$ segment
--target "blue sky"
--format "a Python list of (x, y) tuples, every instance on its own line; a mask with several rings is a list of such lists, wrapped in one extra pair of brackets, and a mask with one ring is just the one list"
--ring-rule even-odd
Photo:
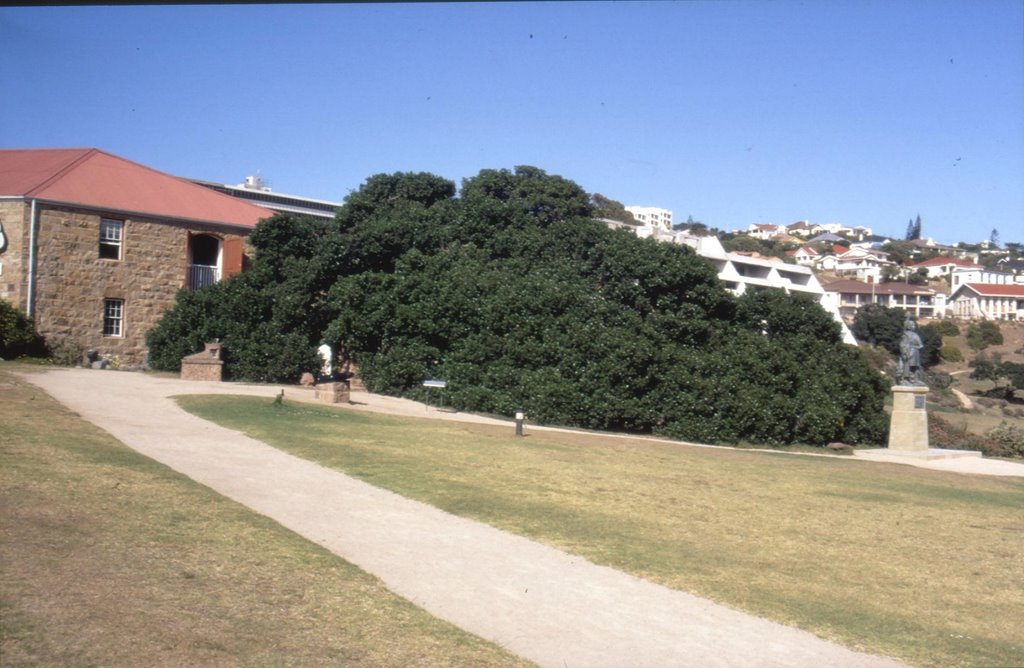
[(534, 165), (627, 204), (664, 207), (722, 229), (744, 228), (751, 223), (832, 222), (873, 227), (878, 233), (903, 237), (909, 219), (921, 214), (924, 234), (944, 242), (985, 240), (995, 227), (1004, 241), (1024, 241), (1024, 0), (931, 1), (716, 0), (687, 2), (505, 3), (0, 8), (0, 85), (6, 94), (0, 108), (0, 147), (97, 147), (176, 175), (235, 184), (257, 171), (279, 192), (340, 201), (373, 173), (425, 170), (460, 182), (484, 169)]

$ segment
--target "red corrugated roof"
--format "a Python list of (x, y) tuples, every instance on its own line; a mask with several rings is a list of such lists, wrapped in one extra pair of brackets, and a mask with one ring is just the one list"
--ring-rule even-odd
[(962, 286), (973, 290), (980, 295), (985, 296), (1018, 297), (1024, 297), (1024, 284), (1000, 284), (978, 283), (967, 283)]
[(947, 257), (936, 257), (924, 261), (918, 262), (915, 266), (921, 267), (940, 266), (951, 264), (962, 267), (981, 267), (982, 265), (963, 259)]
[(17, 196), (82, 206), (94, 209), (145, 214), (155, 217), (191, 220), (251, 228), (260, 220), (273, 215), (265, 209), (142, 165), (96, 149), (15, 149), (0, 151), (0, 196)]

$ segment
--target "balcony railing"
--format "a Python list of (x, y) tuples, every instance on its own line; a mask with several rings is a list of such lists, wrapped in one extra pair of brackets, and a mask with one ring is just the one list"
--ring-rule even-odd
[(194, 291), (213, 284), (219, 281), (220, 277), (220, 271), (218, 267), (205, 265), (189, 264), (188, 286), (190, 290)]

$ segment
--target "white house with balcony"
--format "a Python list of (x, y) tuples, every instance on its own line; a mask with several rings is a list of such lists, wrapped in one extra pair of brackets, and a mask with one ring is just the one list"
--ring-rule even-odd
[(888, 259), (888, 253), (862, 248), (851, 248), (850, 250), (835, 257), (833, 270), (841, 276), (852, 277), (865, 282), (880, 282), (883, 268), (890, 266), (896, 266), (894, 262)]
[(826, 300), (845, 318), (852, 319), (860, 307), (873, 303), (892, 308), (898, 308), (906, 311), (916, 318), (937, 318), (945, 315), (947, 304), (946, 295), (926, 287), (910, 285), (903, 283), (870, 283), (853, 280), (841, 280), (824, 285), (823, 289), (827, 296)]
[(746, 234), (751, 237), (762, 240), (767, 240), (778, 236), (787, 234), (787, 227), (773, 224), (752, 224), (748, 226)]

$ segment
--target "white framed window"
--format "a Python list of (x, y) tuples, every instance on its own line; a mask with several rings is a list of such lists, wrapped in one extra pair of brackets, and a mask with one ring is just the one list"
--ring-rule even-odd
[(122, 246), (124, 221), (101, 218), (100, 225), (99, 252), (99, 257), (105, 259), (120, 260), (122, 257)]
[(123, 336), (124, 318), (124, 299), (104, 299), (103, 324), (103, 336), (119, 337)]

